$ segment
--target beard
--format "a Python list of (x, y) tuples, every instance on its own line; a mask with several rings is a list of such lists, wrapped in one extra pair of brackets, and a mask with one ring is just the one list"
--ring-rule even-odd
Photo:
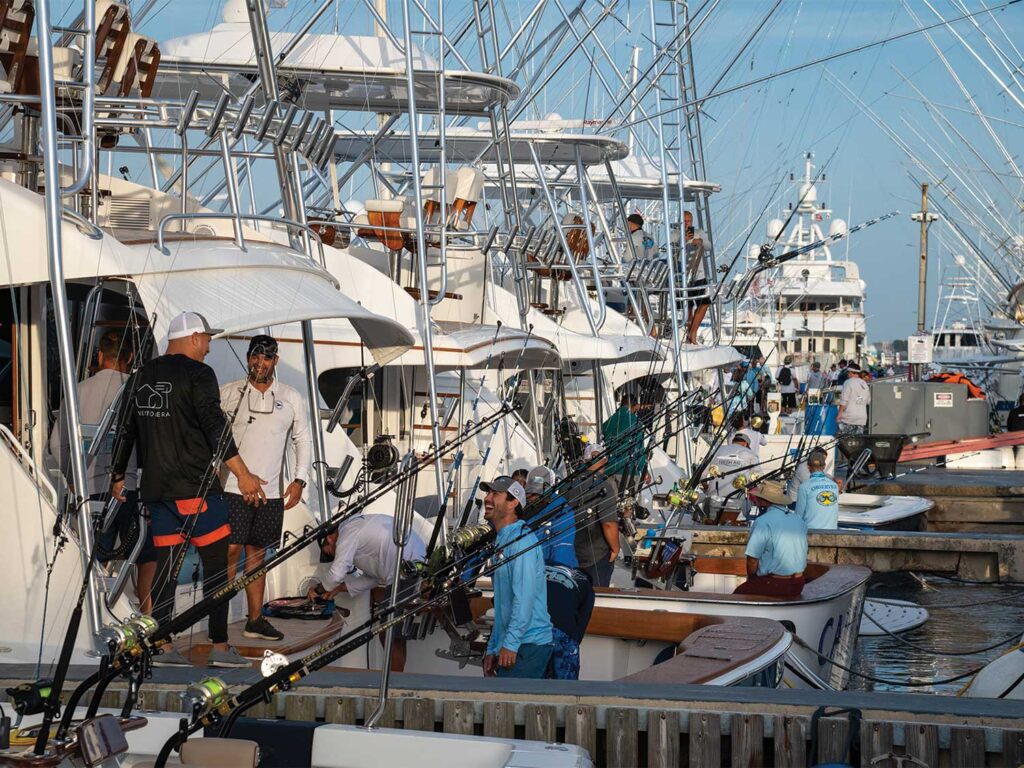
[(248, 374), (249, 381), (256, 384), (263, 384), (268, 383), (273, 380), (274, 369), (272, 367), (261, 371), (255, 368), (250, 368)]

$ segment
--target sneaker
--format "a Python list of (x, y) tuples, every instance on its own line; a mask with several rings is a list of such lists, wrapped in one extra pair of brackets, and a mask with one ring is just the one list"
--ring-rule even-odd
[(247, 620), (245, 627), (242, 633), (243, 637), (278, 641), (284, 639), (284, 634), (276, 628), (263, 616), (259, 616), (255, 619)]
[(235, 648), (229, 646), (226, 651), (212, 650), (208, 657), (208, 666), (212, 667), (229, 668), (248, 668), (252, 666), (252, 662), (239, 654)]
[(171, 650), (162, 652), (162, 653), (153, 657), (152, 666), (157, 667), (191, 667), (192, 663), (177, 650)]

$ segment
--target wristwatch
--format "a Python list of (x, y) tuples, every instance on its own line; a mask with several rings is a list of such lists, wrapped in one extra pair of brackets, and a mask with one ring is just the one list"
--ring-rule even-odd
[(299, 486), (304, 489), (307, 487), (307, 482), (304, 480), (298, 479), (296, 479), (291, 482), (301, 485)]

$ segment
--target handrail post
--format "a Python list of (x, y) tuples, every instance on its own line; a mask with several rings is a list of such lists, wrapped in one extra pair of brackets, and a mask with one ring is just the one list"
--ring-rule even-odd
[(599, 314), (596, 324), (598, 329), (603, 327), (607, 314), (607, 309), (593, 234), (586, 185), (586, 171), (583, 164), (580, 146), (577, 144), (575, 150), (577, 174), (582, 212), (584, 221), (584, 232), (588, 244), (589, 256), (595, 284), (595, 290), (598, 301)]
[(231, 157), (227, 131), (220, 131), (220, 144), (229, 204), (232, 215), (232, 222), (235, 238), (235, 245), (245, 252), (246, 248), (242, 223), (240, 216), (241, 213), (234, 162)]
[(81, 562), (84, 576), (88, 578), (87, 602), (90, 625), (93, 635), (102, 625), (99, 598), (99, 585), (92, 567), (93, 534), (91, 513), (88, 502), (89, 488), (82, 440), (76, 371), (63, 266), (62, 235), (64, 209), (62, 203), (58, 149), (56, 101), (52, 32), (49, 2), (42, 2), (37, 5), (37, 29), (44, 175), (46, 179), (45, 192), (46, 236), (50, 285), (52, 294), (66, 429), (65, 436), (68, 442), (73, 483), (73, 507), (77, 513)]

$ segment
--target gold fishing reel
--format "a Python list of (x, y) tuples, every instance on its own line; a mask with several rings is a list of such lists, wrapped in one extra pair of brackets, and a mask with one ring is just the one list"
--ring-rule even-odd
[(218, 709), (227, 702), (230, 696), (227, 684), (219, 678), (209, 677), (191, 685), (180, 695), (184, 702), (190, 705), (196, 717), (201, 717)]
[(733, 479), (732, 484), (733, 488), (737, 490), (742, 490), (752, 485), (756, 484), (761, 477), (761, 474), (757, 472), (749, 472), (751, 473), (738, 475)]
[(722, 476), (722, 472), (720, 466), (713, 464), (708, 467), (707, 472), (708, 476), (712, 478), (717, 478)]
[(138, 614), (123, 622), (110, 624), (104, 627), (99, 631), (98, 636), (107, 646), (111, 654), (115, 656), (122, 653), (135, 651), (139, 649), (143, 641), (154, 633), (158, 627), (158, 623), (150, 616)]

